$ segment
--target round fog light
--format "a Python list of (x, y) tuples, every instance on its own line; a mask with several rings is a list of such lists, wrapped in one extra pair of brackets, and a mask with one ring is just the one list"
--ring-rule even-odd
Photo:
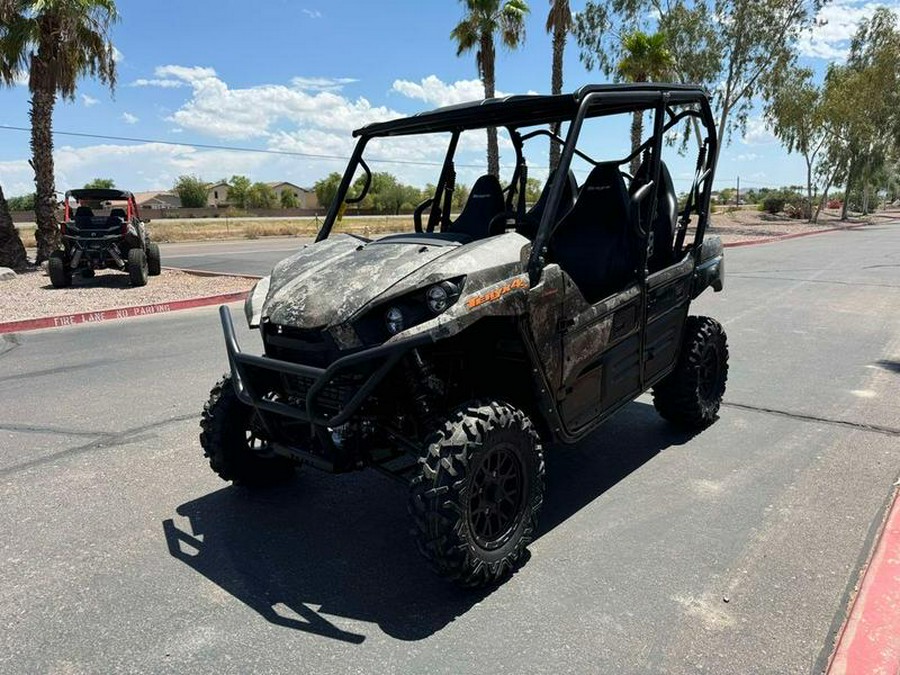
[(445, 288), (440, 285), (435, 285), (428, 289), (426, 293), (426, 300), (429, 308), (433, 313), (438, 314), (446, 310), (449, 305), (449, 297)]
[(390, 334), (394, 335), (400, 332), (404, 329), (404, 317), (402, 311), (397, 307), (390, 307), (385, 314), (385, 320), (387, 329)]

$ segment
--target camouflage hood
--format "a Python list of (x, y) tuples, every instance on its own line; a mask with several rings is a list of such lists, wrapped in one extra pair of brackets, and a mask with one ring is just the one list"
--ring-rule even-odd
[(281, 262), (274, 268), (263, 314), (275, 323), (305, 328), (339, 324), (376, 297), (428, 263), (454, 250), (455, 246), (430, 246), (419, 243), (403, 241), (395, 243), (370, 242), (348, 235), (336, 235), (318, 243), (306, 245), (297, 253)]

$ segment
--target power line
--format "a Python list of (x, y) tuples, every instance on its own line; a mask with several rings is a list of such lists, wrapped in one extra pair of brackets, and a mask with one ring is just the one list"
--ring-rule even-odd
[[(101, 140), (107, 140), (134, 143), (156, 144), (179, 147), (189, 147), (201, 149), (255, 153), (272, 155), (347, 162), (349, 157), (343, 156), (280, 150), (175, 141), (68, 131), (54, 131), (50, 132), (55, 136), (63, 136)], [(375, 158), (366, 158), (366, 162), (403, 165), (442, 167), (444, 162)], [(0, 125), (0, 130), (30, 132), (31, 128), (9, 125)], [(455, 164), (459, 168), (486, 169), (484, 164)], [(693, 182), (693, 176), (674, 176), (674, 180), (680, 182)], [(754, 181), (744, 180), (745, 184), (760, 186), (768, 185)], [(734, 180), (716, 176), (716, 183)], [(515, 168), (515, 165), (500, 165), (507, 169)], [(575, 169), (576, 173), (587, 173), (586, 170)]]
[[(157, 144), (172, 146), (266, 154), (314, 159), (333, 160), (347, 162), (350, 158), (345, 156), (298, 152), (294, 151), (278, 150), (186, 142), (87, 133), (83, 132), (61, 131), (53, 130), (52, 135), (104, 140), (109, 140), (136, 143)], [(443, 166), (443, 162), (419, 160), (408, 160), (373, 158), (367, 158), (366, 162), (426, 166)], [(7, 125), (0, 125), (0, 129), (14, 131), (31, 132), (30, 128)], [(473, 168), (484, 168), (484, 165), (466, 164), (459, 164), (458, 167)]]

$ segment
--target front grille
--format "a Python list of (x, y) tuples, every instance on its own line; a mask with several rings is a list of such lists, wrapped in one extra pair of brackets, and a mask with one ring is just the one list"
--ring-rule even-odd
[(274, 324), (265, 324), (263, 335), (266, 355), (282, 360), (323, 368), (328, 366), (337, 356), (337, 350), (325, 328), (304, 329)]
[[(314, 403), (314, 410), (336, 414), (348, 403), (361, 384), (361, 377), (357, 375), (343, 375), (337, 377), (319, 392)], [(281, 378), (281, 384), (285, 397), (305, 406), (308, 393), (316, 379), (308, 376), (282, 373)]]

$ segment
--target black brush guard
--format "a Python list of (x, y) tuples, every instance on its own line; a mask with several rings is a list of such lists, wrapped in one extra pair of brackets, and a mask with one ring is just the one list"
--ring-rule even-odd
[[(429, 335), (421, 335), (401, 342), (364, 349), (340, 358), (324, 368), (242, 353), (236, 339), (231, 311), (223, 304), (219, 309), (234, 388), (240, 400), (260, 411), (293, 419), (315, 426), (334, 429), (349, 421), (384, 378), (409, 350), (432, 341)], [(304, 405), (296, 405), (267, 397), (272, 388), (273, 377), (280, 379), (286, 377), (307, 382)], [(330, 393), (337, 387), (347, 388), (352, 387), (345, 403), (342, 396), (337, 399)], [(347, 378), (357, 374), (368, 372), (368, 376)], [(323, 408), (331, 408), (328, 413)]]

